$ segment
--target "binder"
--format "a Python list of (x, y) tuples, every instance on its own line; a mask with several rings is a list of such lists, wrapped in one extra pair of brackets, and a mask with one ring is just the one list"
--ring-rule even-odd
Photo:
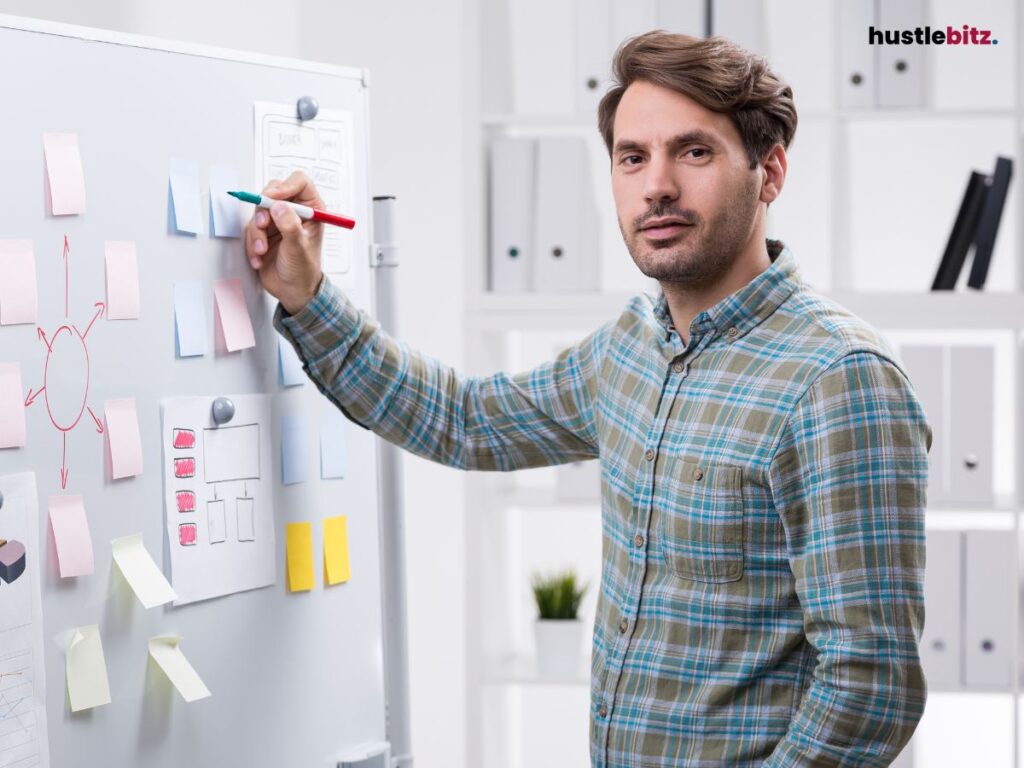
[(954, 290), (976, 230), (980, 212), (986, 196), (986, 176), (978, 171), (972, 171), (966, 189), (944, 252), (932, 284), (932, 290)]
[(949, 374), (950, 390), (947, 402), (950, 419), (949, 445), (950, 449), (949, 485), (951, 501), (958, 504), (982, 507), (990, 506), (994, 500), (993, 477), (994, 411), (993, 401), (994, 381), (994, 349), (990, 346), (952, 346), (949, 351)]
[(572, 30), (574, 22), (574, 0), (515, 0), (508, 3), (511, 38), (513, 93), (514, 110), (520, 114), (569, 115), (574, 112), (575, 96), (573, 79), (575, 68), (575, 55), (572, 43)]
[(655, 0), (611, 0), (612, 21), (611, 26), (613, 38), (613, 49), (617, 47), (628, 38), (651, 31), (656, 28), (655, 5)]
[(998, 156), (995, 169), (985, 195), (978, 221), (975, 237), (975, 250), (968, 282), (969, 287), (981, 289), (985, 281), (1012, 173), (1012, 159)]
[(490, 254), (490, 291), (497, 293), (521, 293), (530, 290), (530, 275), (533, 258), (534, 238), (533, 203), (535, 192), (536, 140), (528, 138), (498, 137), (492, 140), (489, 194)]
[(655, 27), (674, 33), (680, 33), (698, 37), (707, 37), (710, 33), (708, 26), (708, 17), (705, 11), (706, 4), (705, 0), (655, 0)]
[(1017, 599), (1016, 538), (1011, 531), (995, 530), (965, 530), (964, 653), (964, 682), (967, 686), (981, 688), (1008, 688), (1011, 684), (1011, 667), (1014, 603)]
[(937, 345), (904, 345), (899, 352), (916, 395), (921, 404), (932, 430), (932, 444), (928, 454), (928, 482), (926, 499), (929, 506), (945, 502), (948, 497), (946, 489), (949, 459), (949, 444), (945, 431), (945, 419), (947, 402), (944, 372), (945, 349)]
[(711, 28), (714, 35), (724, 37), (753, 53), (763, 54), (765, 50), (764, 30), (765, 29), (763, 0), (713, 0), (711, 15)]
[[(924, 107), (926, 102), (925, 81), (925, 46), (915, 44), (875, 45), (877, 56), (877, 105), (881, 107)], [(874, 27), (883, 30), (912, 30), (923, 25), (928, 21), (927, 0), (882, 0), (878, 5), (878, 15)], [(866, 37), (869, 31), (866, 25), (859, 31)]]
[(615, 46), (612, 33), (612, 23), (611, 0), (575, 0), (576, 25), (576, 63), (575, 84), (577, 110), (581, 115), (594, 116), (601, 99), (611, 85), (611, 67)]
[(961, 682), (961, 635), (962, 631), (963, 589), (962, 535), (960, 531), (929, 530), (926, 535), (925, 602), (925, 622), (920, 643), (920, 655), (929, 689), (937, 688), (954, 689), (959, 687)]
[(839, 14), (840, 50), (840, 106), (844, 108), (874, 107), (876, 83), (875, 52), (868, 39), (868, 28), (876, 25), (874, 11), (874, 0), (845, 0), (837, 5)]

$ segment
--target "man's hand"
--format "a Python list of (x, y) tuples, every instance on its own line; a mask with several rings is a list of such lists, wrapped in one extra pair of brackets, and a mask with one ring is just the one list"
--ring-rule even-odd
[[(264, 289), (279, 300), (284, 309), (291, 314), (297, 313), (314, 297), (322, 277), (321, 264), (322, 224), (314, 221), (302, 221), (296, 213), (287, 206), (275, 204), (271, 209), (257, 208), (246, 228), (245, 238), (247, 254), (253, 269), (257, 270)], [(291, 201), (322, 210), (326, 208), (313, 183), (303, 172), (296, 171), (283, 181), (271, 181), (260, 194), (274, 199)]]

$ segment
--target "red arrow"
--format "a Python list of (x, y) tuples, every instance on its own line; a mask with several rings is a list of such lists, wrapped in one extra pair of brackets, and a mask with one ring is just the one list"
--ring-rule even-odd
[(101, 421), (99, 420), (91, 409), (92, 408), (87, 406), (87, 410), (88, 410), (96, 425), (96, 431), (101, 434), (105, 431)]
[(50, 350), (50, 343), (47, 338), (45, 332), (41, 327), (37, 327), (37, 332), (38, 338), (44, 342)]
[(29, 392), (23, 404), (27, 407), (33, 404), (34, 400), (46, 389), (44, 387), (34, 393), (30, 387)]
[(61, 486), (62, 490), (66, 489), (69, 472), (66, 461), (66, 432), (62, 432), (63, 439), (62, 460), (62, 466), (60, 470)]
[(94, 315), (84, 333), (80, 334), (83, 341), (84, 341), (94, 323), (103, 313), (106, 307), (105, 302), (97, 302), (93, 305), (97, 310)]

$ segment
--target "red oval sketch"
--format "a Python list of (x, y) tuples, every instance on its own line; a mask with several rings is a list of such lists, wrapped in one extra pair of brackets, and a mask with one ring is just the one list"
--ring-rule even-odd
[[(74, 428), (80, 420), (87, 404), (90, 376), (90, 366), (88, 349), (82, 336), (74, 329), (66, 325), (60, 327), (49, 341), (43, 380), (44, 391), (47, 410), (50, 420), (57, 429), (66, 432)], [(59, 397), (54, 397), (55, 388), (48, 385), (51, 372), (51, 365), (60, 370), (60, 392), (70, 392), (67, 401), (62, 393)], [(76, 355), (81, 355), (81, 360), (74, 359)], [(78, 380), (73, 380), (77, 374)]]

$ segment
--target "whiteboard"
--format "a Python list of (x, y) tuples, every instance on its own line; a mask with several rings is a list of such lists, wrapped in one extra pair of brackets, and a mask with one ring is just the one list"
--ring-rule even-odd
[[(136, 242), (142, 314), (138, 320), (97, 319), (88, 335), (88, 386), (83, 390), (81, 360), (52, 365), (45, 373), (48, 394), (70, 403), (83, 399), (102, 422), (105, 400), (134, 397), (143, 450), (143, 473), (113, 481), (106, 437), (87, 414), (67, 433), (56, 429), (39, 398), (26, 409), (27, 446), (0, 451), (0, 476), (34, 472), (39, 501), (39, 556), (50, 755), (53, 766), (325, 766), (356, 745), (385, 740), (385, 720), (376, 448), (372, 434), (344, 420), (348, 467), (344, 479), (320, 479), (320, 426), (330, 406), (312, 383), (284, 389), (278, 381), (277, 335), (271, 324), (272, 305), (245, 264), (241, 240), (209, 237), (204, 203), (204, 234), (184, 236), (169, 230), (168, 159), (181, 157), (198, 163), (203, 192), (209, 166), (225, 163), (237, 169), (240, 188), (254, 189), (254, 103), (289, 104), (308, 94), (326, 108), (352, 113), (353, 177), (351, 268), (338, 280), (359, 307), (370, 310), (373, 287), (368, 255), (372, 227), (367, 175), (367, 82), (364, 71), (251, 55), (0, 16), (0, 100), (5, 118), (0, 126), (1, 238), (33, 241), (38, 281), (38, 323), (0, 326), (0, 362), (20, 362), (24, 388), (41, 386), (47, 355), (37, 333), (69, 321), (85, 327), (105, 294), (104, 241)], [(163, 398), (268, 395), (271, 402), (270, 455), (263, 458), (271, 482), (276, 543), (275, 585), (183, 605), (144, 609), (112, 566), (110, 540), (140, 532), (151, 555), (167, 572), (170, 542), (164, 522), (160, 402)], [(213, 287), (205, 293), (210, 349), (204, 357), (175, 358), (173, 291), (175, 281), (212, 281), (239, 277), (255, 331), (256, 347), (233, 353), (214, 351)], [(113, 702), (72, 714), (66, 695), (63, 638), (70, 628), (99, 625)], [(83, 215), (55, 217), (47, 213), (42, 134), (53, 131), (78, 133), (88, 206)], [(95, 573), (61, 580), (46, 514), (48, 497), (64, 493), (83, 496), (94, 547)], [(149, 637), (180, 634), (183, 650), (213, 695), (186, 705), (146, 653)], [(288, 594), (284, 542), (288, 522), (312, 522), (316, 584), (312, 592)], [(322, 565), (322, 520), (347, 514), (352, 579), (326, 588)], [(301, 419), (307, 481), (281, 484), (280, 425), (284, 416)]]

